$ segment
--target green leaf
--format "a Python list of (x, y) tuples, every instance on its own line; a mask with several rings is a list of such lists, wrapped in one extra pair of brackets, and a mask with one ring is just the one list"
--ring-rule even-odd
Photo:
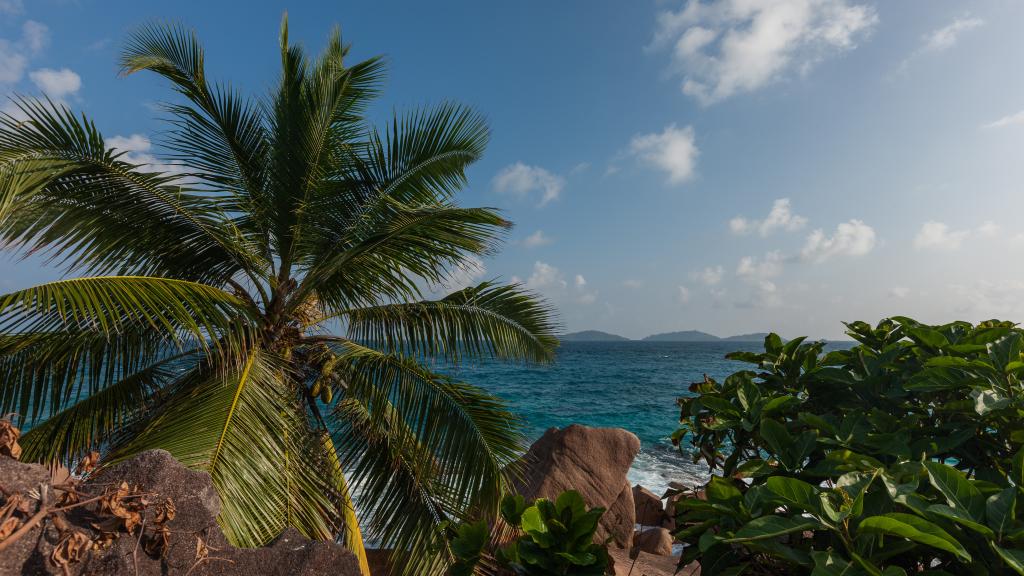
[(1024, 575), (1024, 550), (1003, 548), (995, 544), (990, 542), (992, 548), (1007, 565), (1020, 575)]
[(1016, 504), (1018, 487), (1011, 487), (989, 497), (986, 501), (986, 521), (988, 525), (995, 533), (995, 538), (1000, 541), (1014, 524), (1016, 520)]
[(946, 498), (950, 506), (959, 510), (976, 523), (983, 521), (986, 506), (984, 497), (962, 473), (950, 466), (935, 462), (927, 461), (923, 464), (928, 473), (931, 482)]
[(768, 478), (766, 485), (768, 489), (786, 504), (811, 513), (821, 518), (823, 514), (819, 497), (820, 490), (815, 486), (794, 478), (776, 476)]
[(875, 533), (892, 535), (901, 537), (949, 552), (961, 559), (970, 562), (972, 557), (963, 546), (952, 536), (933, 523), (913, 515), (900, 513), (891, 513), (886, 515), (867, 517), (858, 524), (858, 533)]
[(961, 510), (940, 504), (936, 504), (928, 507), (926, 511), (930, 513), (952, 521), (977, 532), (988, 538), (994, 538), (994, 533), (990, 528), (974, 520)]
[(753, 519), (738, 530), (732, 538), (723, 540), (728, 543), (739, 543), (779, 537), (790, 533), (816, 529), (820, 527), (818, 523), (809, 519), (800, 517), (785, 517), (773, 515), (769, 515)]

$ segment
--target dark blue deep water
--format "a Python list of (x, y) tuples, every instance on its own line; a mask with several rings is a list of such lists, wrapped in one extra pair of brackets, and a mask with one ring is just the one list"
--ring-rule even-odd
[[(666, 488), (669, 481), (695, 482), (706, 473), (673, 447), (668, 439), (678, 423), (677, 397), (688, 394), (689, 383), (703, 380), (704, 374), (719, 380), (750, 365), (724, 359), (728, 352), (740, 350), (762, 351), (761, 342), (631, 342), (567, 342), (563, 344), (554, 363), (547, 366), (528, 366), (487, 361), (461, 366), (454, 374), (462, 380), (482, 387), (506, 399), (526, 421), (531, 439), (538, 437), (549, 427), (563, 427), (573, 423), (629, 429), (641, 439), (642, 449), (633, 466), (629, 479), (657, 492)], [(830, 348), (844, 346), (831, 343)]]

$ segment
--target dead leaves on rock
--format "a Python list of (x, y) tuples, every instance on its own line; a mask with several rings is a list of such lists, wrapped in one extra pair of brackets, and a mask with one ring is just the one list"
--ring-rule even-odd
[(20, 430), (14, 426), (12, 421), (6, 417), (0, 420), (0, 455), (4, 455), (19, 460), (22, 450), (18, 442), (20, 435)]
[[(51, 468), (50, 483), (41, 484), (38, 491), (34, 489), (23, 492), (0, 492), (6, 499), (0, 505), (0, 551), (41, 524), (45, 532), (48, 522), (57, 532), (57, 537), (49, 558), (50, 564), (70, 575), (70, 567), (84, 560), (92, 550), (110, 547), (123, 534), (138, 534), (138, 542), (144, 542), (144, 551), (151, 556), (164, 556), (168, 550), (171, 533), (168, 524), (174, 520), (177, 511), (173, 500), (167, 498), (154, 506), (151, 500), (152, 494), (125, 482), (109, 486), (100, 494), (83, 494), (81, 481), (70, 474), (66, 468), (59, 466)], [(0, 453), (15, 457), (21, 454), (17, 442), (20, 432), (7, 420), (0, 420)], [(99, 452), (92, 452), (78, 463), (76, 474), (89, 474), (99, 463)], [(85, 512), (85, 524), (94, 529), (92, 533), (72, 525), (63, 514), (73, 509)], [(45, 497), (50, 491), (63, 493), (55, 502)], [(148, 525), (143, 519), (147, 512), (152, 513), (152, 520)], [(39, 500), (38, 510), (32, 503)]]

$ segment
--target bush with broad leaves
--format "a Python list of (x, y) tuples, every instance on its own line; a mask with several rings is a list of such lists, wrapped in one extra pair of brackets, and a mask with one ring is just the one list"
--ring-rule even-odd
[(697, 494), (676, 500), (677, 539), (686, 545), (680, 565), (699, 560), (703, 576), (750, 574), (871, 575), (1024, 574), (1024, 512), (1016, 509), (1024, 500), (1024, 355), (1024, 331), (1007, 322), (989, 321), (977, 325), (961, 322), (932, 327), (902, 316), (874, 325), (858, 322), (846, 324), (855, 347), (824, 353), (824, 342), (784, 341), (774, 334), (765, 339), (764, 353), (738, 352), (728, 357), (754, 365), (754, 369), (736, 372), (720, 383), (709, 379), (690, 387), (694, 395), (679, 399), (682, 423), (672, 439), (709, 465), (714, 476)]

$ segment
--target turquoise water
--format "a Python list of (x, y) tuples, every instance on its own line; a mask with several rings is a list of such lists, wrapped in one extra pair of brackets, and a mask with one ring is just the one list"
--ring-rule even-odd
[[(629, 429), (641, 439), (642, 447), (630, 473), (630, 482), (642, 484), (657, 493), (666, 489), (669, 481), (695, 483), (706, 475), (706, 471), (673, 447), (668, 439), (678, 423), (677, 397), (687, 395), (689, 383), (703, 380), (703, 374), (719, 379), (751, 365), (724, 359), (728, 352), (740, 350), (759, 351), (764, 349), (760, 342), (567, 342), (560, 348), (555, 362), (548, 366), (527, 366), (486, 361), (461, 367), (456, 373), (459, 378), (485, 388), (509, 401), (515, 411), (526, 419), (531, 440), (538, 437), (549, 427), (563, 427), (573, 423)], [(844, 346), (830, 343), (829, 348)]]

